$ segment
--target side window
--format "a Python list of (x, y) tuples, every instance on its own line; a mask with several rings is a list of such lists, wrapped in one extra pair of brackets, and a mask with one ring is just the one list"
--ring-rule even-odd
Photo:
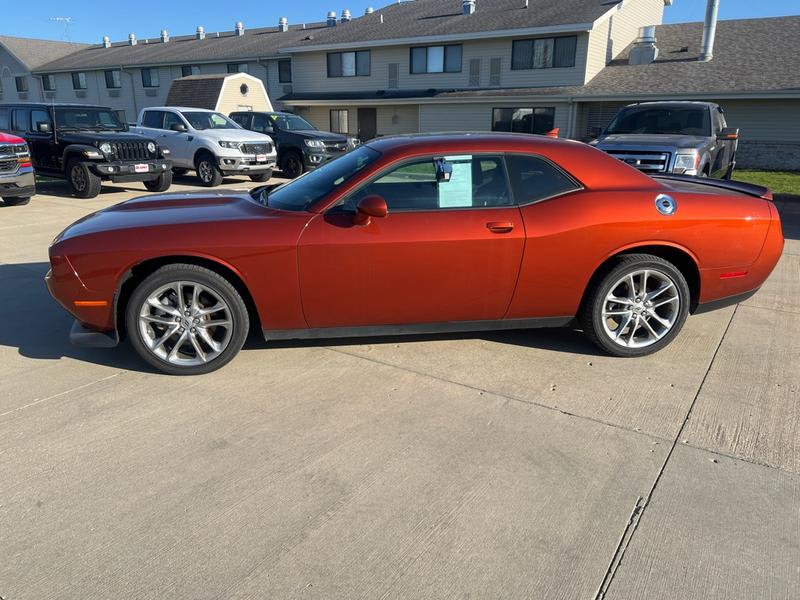
[(0, 131), (10, 131), (10, 111), (7, 109), (0, 109)]
[(229, 114), (230, 119), (236, 123), (244, 128), (249, 129), (249, 115), (243, 114)]
[(508, 187), (503, 160), (500, 156), (483, 156), (461, 155), (443, 157), (453, 169), (449, 181), (436, 181), (436, 161), (433, 157), (404, 164), (361, 188), (346, 200), (344, 208), (354, 210), (361, 199), (369, 195), (376, 194), (384, 198), (390, 211), (410, 211), (455, 209), (509, 206), (512, 202)]
[(163, 128), (170, 131), (173, 125), (185, 125), (179, 116), (173, 113), (169, 112), (164, 112), (164, 123)]
[(268, 118), (264, 115), (253, 115), (252, 130), (257, 132), (264, 133), (272, 133), (273, 129), (272, 124)]
[(23, 109), (14, 109), (12, 113), (12, 130), (15, 132), (27, 132), (27, 111)]
[(514, 193), (515, 200), (518, 205), (526, 205), (574, 190), (581, 189), (574, 181), (559, 169), (549, 162), (538, 157), (521, 155), (510, 155), (506, 157), (511, 185)]
[(49, 114), (43, 110), (35, 109), (31, 111), (31, 115), (30, 130), (33, 132), (39, 132), (39, 124), (44, 123), (51, 126), (51, 122)]
[(142, 121), (142, 126), (147, 128), (162, 129), (163, 127), (163, 113), (159, 111), (145, 111)]

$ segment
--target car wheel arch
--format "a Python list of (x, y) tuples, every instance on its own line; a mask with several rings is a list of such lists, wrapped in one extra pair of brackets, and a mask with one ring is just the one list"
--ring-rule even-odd
[(217, 162), (217, 158), (213, 151), (207, 147), (203, 146), (196, 151), (193, 158), (193, 164), (196, 166), (201, 158), (203, 156), (207, 155), (213, 160), (216, 165)]
[(235, 267), (215, 257), (209, 257), (198, 255), (171, 255), (169, 256), (158, 256), (143, 260), (127, 268), (119, 279), (114, 302), (114, 313), (115, 325), (121, 336), (125, 333), (125, 313), (129, 299), (138, 285), (159, 268), (173, 264), (186, 264), (200, 266), (208, 269), (227, 279), (242, 297), (250, 317), (251, 330), (260, 332), (262, 319), (245, 279)]

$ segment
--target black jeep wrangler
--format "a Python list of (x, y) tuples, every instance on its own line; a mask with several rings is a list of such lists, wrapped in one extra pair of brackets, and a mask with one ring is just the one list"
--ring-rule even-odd
[(82, 198), (92, 198), (100, 194), (102, 180), (118, 183), (143, 182), (148, 191), (165, 192), (173, 182), (169, 150), (160, 148), (152, 139), (128, 132), (128, 126), (112, 108), (72, 104), (0, 103), (0, 130), (22, 137), (29, 145), (35, 172), (39, 175), (67, 179), (75, 196)]
[(312, 169), (320, 166), (329, 160), (338, 157), (359, 144), (358, 138), (319, 130), (300, 116), (285, 112), (232, 112), (229, 117), (244, 128), (271, 136), (276, 146), (277, 154), (277, 163), (286, 178), (293, 179)]

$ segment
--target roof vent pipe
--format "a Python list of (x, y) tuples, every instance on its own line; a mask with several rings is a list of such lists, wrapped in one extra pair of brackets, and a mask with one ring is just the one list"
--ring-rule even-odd
[(659, 51), (656, 45), (655, 26), (648, 26), (640, 27), (639, 32), (639, 36), (635, 41), (634, 45), (631, 50), (629, 58), (629, 64), (636, 65), (650, 64), (658, 58)]
[(713, 57), (713, 51), (715, 42), (719, 5), (719, 0), (708, 0), (707, 5), (705, 19), (702, 42), (702, 49), (700, 61), (705, 62), (711, 61)]
[(166, 29), (162, 29), (160, 34), (160, 38), (162, 43), (168, 43), (170, 38), (169, 37), (168, 31)]
[(243, 36), (245, 32), (245, 29), (242, 21), (237, 21), (235, 24), (235, 34), (238, 36)]
[(203, 26), (198, 26), (196, 30), (196, 39), (201, 40), (205, 39), (206, 36), (205, 31)]
[(109, 36), (103, 36), (102, 41), (103, 47), (106, 48), (110, 48), (111, 46), (111, 42)]
[(369, 15), (374, 13), (374, 8), (370, 6), (365, 9), (365, 15)]
[(327, 16), (327, 26), (330, 27), (335, 27), (337, 24), (337, 16), (335, 12), (334, 11), (330, 11)]
[(463, 0), (463, 15), (470, 15), (474, 13), (476, 9), (476, 0)]
[(130, 33), (128, 37), (129, 45), (132, 46), (136, 46), (137, 44), (137, 39), (135, 34), (134, 33)]
[(278, 30), (281, 32), (287, 32), (289, 28), (288, 25), (288, 19), (285, 17), (280, 17), (278, 26)]
[(348, 9), (344, 9), (342, 12), (341, 19), (342, 22), (350, 22), (352, 18), (351, 13)]

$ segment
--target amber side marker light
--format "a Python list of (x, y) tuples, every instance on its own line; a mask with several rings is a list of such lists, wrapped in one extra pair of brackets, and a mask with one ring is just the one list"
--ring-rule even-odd
[(98, 300), (94, 301), (75, 301), (74, 304), (77, 307), (104, 307), (108, 306), (108, 301), (102, 300)]
[(720, 279), (724, 279), (739, 278), (744, 277), (749, 273), (746, 271), (737, 271), (733, 272), (724, 273), (720, 274)]

